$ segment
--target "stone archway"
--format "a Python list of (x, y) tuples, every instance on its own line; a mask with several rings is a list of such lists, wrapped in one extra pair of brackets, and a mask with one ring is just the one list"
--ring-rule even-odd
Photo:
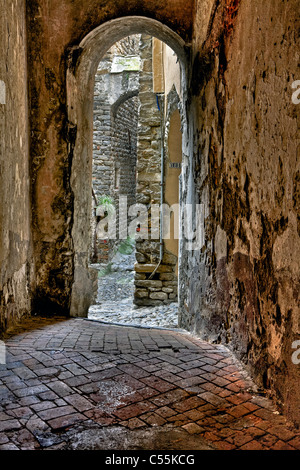
[[(94, 79), (97, 66), (101, 58), (112, 45), (123, 37), (142, 32), (156, 37), (165, 43), (173, 49), (181, 63), (182, 77), (183, 100), (186, 101), (187, 91), (187, 62), (185, 44), (184, 40), (168, 27), (155, 20), (143, 17), (127, 17), (113, 20), (98, 27), (86, 36), (79, 45), (70, 49), (67, 74), (67, 106), (69, 127), (75, 130), (75, 138), (70, 147), (72, 154), (71, 186), (74, 197), (74, 209), (72, 233), (72, 237), (74, 252), (74, 281), (72, 287), (70, 310), (70, 316), (87, 316), (92, 297), (92, 281), (88, 266), (89, 234), (87, 228), (89, 226), (91, 195), (89, 182), (91, 178), (92, 152), (92, 121)], [(188, 149), (188, 134), (186, 125), (183, 125), (183, 148)], [(184, 123), (188, 122), (184, 118)]]

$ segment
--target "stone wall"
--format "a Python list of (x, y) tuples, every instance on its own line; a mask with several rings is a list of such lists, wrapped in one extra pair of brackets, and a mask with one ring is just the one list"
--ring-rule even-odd
[(30, 228), (29, 167), (28, 142), (29, 135), (28, 130), (27, 74), (26, 55), (26, 29), (25, 0), (13, 0), (9, 2), (1, 0), (0, 5), (0, 139), (0, 285), (0, 334), (24, 315), (31, 312), (31, 284), (33, 269)]
[[(298, 14), (298, 1), (263, 3), (257, 1), (207, 1), (198, 3), (193, 46), (193, 73), (190, 92), (195, 96), (191, 109), (191, 117), (195, 123), (192, 186), (187, 169), (183, 175), (186, 192), (191, 195), (194, 187), (193, 201), (205, 206), (205, 240), (200, 250), (185, 253), (184, 262), (186, 273), (181, 291), (181, 325), (209, 340), (228, 344), (249, 367), (257, 382), (272, 394), (284, 411), (295, 422), (300, 423), (300, 368), (292, 362), (293, 344), (300, 336), (299, 283), (299, 235), (299, 139), (299, 109), (292, 101), (292, 83), (299, 77), (298, 60), (296, 52)], [(210, 12), (210, 20), (203, 21), (203, 11)]]
[(114, 192), (117, 203), (119, 196), (127, 196), (128, 205), (130, 206), (136, 203), (136, 176), (137, 154), (137, 138), (139, 101), (138, 97), (134, 97), (125, 101), (118, 108), (114, 117), (113, 141), (112, 150), (114, 157), (115, 166), (114, 183)]
[[(137, 131), (138, 101), (137, 96), (139, 88), (139, 49), (140, 35), (133, 35), (118, 42), (111, 48), (99, 64), (95, 79), (94, 104), (93, 160), (93, 175), (92, 179), (94, 200), (92, 222), (92, 238), (91, 261), (95, 263), (108, 263), (113, 256), (116, 246), (119, 242), (119, 197), (123, 195), (127, 196), (129, 205), (135, 204), (135, 172), (137, 153)], [(97, 235), (97, 226), (101, 219), (97, 214), (97, 207), (103, 196), (109, 196), (114, 204), (116, 212), (116, 239), (103, 239)], [(128, 61), (122, 66), (122, 57)]]
[[(154, 88), (153, 59), (156, 60), (152, 37), (142, 34), (130, 48), (129, 38), (119, 42), (111, 49), (100, 63), (96, 76), (94, 106), (94, 147), (93, 170), (93, 187), (96, 198), (106, 194), (114, 199), (117, 213), (117, 240), (102, 240), (93, 235), (93, 262), (108, 262), (119, 240), (119, 211), (118, 202), (120, 196), (127, 196), (128, 226), (136, 220), (137, 232), (132, 235), (136, 237), (136, 277), (135, 304), (140, 305), (156, 305), (177, 300), (177, 288), (178, 250), (172, 250), (172, 244), (168, 247), (168, 241), (164, 242), (163, 251), (160, 251), (159, 231), (154, 237), (151, 228), (151, 208), (153, 204), (159, 206), (161, 202), (161, 154), (164, 136), (164, 129), (166, 124), (164, 109), (169, 104), (162, 88), (162, 93), (155, 93)], [(135, 72), (129, 72), (114, 74), (112, 64), (116, 57), (132, 55), (133, 53), (141, 58), (141, 68), (138, 79)], [(130, 212), (130, 207), (136, 203), (141, 204), (148, 209), (148, 221), (145, 233), (139, 223), (138, 213)], [(130, 90), (134, 91), (135, 86), (139, 96), (126, 99)], [(169, 167), (169, 163), (165, 172), (165, 178), (169, 178)], [(94, 224), (94, 230), (100, 220), (99, 216)], [(179, 186), (178, 179), (175, 185)]]
[[(113, 68), (114, 59), (128, 56), (138, 57), (139, 51), (139, 35), (134, 35), (118, 42), (109, 50), (99, 64), (95, 78), (94, 104), (93, 161), (93, 187), (97, 197), (107, 194), (113, 196), (116, 187), (115, 180), (115, 163), (120, 155), (120, 150), (125, 146), (126, 152), (131, 149), (135, 152), (134, 145), (136, 138), (136, 118), (131, 124), (126, 115), (126, 111), (121, 105), (135, 94), (138, 94), (139, 84), (139, 69), (133, 66), (133, 70)], [(137, 115), (137, 102), (135, 100), (131, 102), (130, 111), (130, 119), (133, 114)], [(127, 129), (131, 129), (133, 136), (130, 144)], [(123, 119), (126, 130), (124, 134), (122, 126), (118, 121)], [(122, 136), (118, 133), (118, 129), (122, 129)], [(124, 109), (124, 115), (120, 112)], [(116, 143), (116, 139), (119, 139), (119, 143)]]
[[(119, 42), (111, 49), (100, 63), (96, 76), (94, 107), (94, 135), (93, 188), (97, 199), (104, 194), (111, 196), (115, 201), (117, 216), (117, 241), (98, 239), (94, 230), (93, 239), (93, 262), (108, 262), (119, 239), (119, 212), (118, 201), (120, 196), (127, 196), (128, 226), (136, 220), (137, 232), (130, 235), (136, 237), (136, 255), (135, 304), (140, 305), (156, 305), (177, 300), (178, 241), (173, 244), (168, 240), (162, 242), (164, 249), (160, 250), (159, 230), (154, 236), (151, 227), (151, 206), (164, 203), (165, 193), (161, 198), (161, 180), (163, 176), (163, 192), (166, 193), (166, 178), (169, 184), (167, 192), (173, 191), (172, 171), (178, 173), (178, 169), (170, 169), (166, 151), (164, 157), (164, 171), (162, 176), (161, 160), (165, 145), (164, 130), (171, 116), (165, 116), (165, 107), (170, 108), (164, 86), (164, 72), (167, 76), (174, 67), (163, 67), (164, 47), (162, 42), (142, 33), (130, 48), (129, 38)], [(125, 57), (133, 53), (141, 58), (141, 68), (138, 79), (130, 72), (114, 75), (112, 65), (116, 57)], [(137, 212), (131, 212), (131, 206), (137, 202), (147, 208), (148, 214), (147, 228), (140, 220)], [(127, 99), (128, 90), (134, 91), (134, 87), (129, 85), (130, 80), (137, 87), (138, 97)], [(179, 183), (177, 174), (176, 187), (176, 201), (168, 193), (168, 203), (178, 202)], [(158, 73), (161, 73), (161, 90), (156, 90), (155, 80)], [(159, 72), (155, 66), (158, 62), (162, 64)], [(181, 159), (181, 141), (178, 140), (179, 150)], [(118, 93), (120, 98), (111, 105)], [(95, 228), (100, 219), (96, 219)]]
[(142, 69), (140, 79), (140, 91), (139, 96), (140, 104), (138, 138), (137, 183), (137, 202), (146, 206), (148, 211), (148, 226), (144, 227), (146, 233), (142, 234), (140, 239), (138, 238), (136, 243), (135, 286), (135, 304), (140, 305), (157, 305), (174, 301), (177, 297), (177, 279), (176, 272), (177, 256), (169, 252), (164, 248), (161, 252), (159, 230), (155, 235), (152, 230), (151, 219), (154, 214), (150, 209), (155, 205), (159, 206), (165, 201), (161, 196), (162, 172), (161, 161), (164, 144), (164, 95), (153, 92), (153, 57), (152, 36), (142, 35), (141, 46)]

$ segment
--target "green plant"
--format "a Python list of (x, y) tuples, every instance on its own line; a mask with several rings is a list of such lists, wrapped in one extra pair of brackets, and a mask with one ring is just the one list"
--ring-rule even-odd
[(115, 210), (115, 206), (113, 198), (108, 195), (104, 195), (99, 198), (99, 203), (97, 207), (97, 211), (100, 208), (102, 208), (104, 212), (107, 212), (107, 214), (110, 214), (114, 212)]
[(99, 270), (98, 274), (98, 278), (100, 278), (109, 274), (112, 272), (112, 265), (110, 262), (108, 265), (103, 268), (104, 269)]
[(127, 237), (127, 239), (121, 242), (118, 248), (118, 251), (122, 254), (128, 255), (132, 253), (134, 248), (135, 242), (135, 240), (129, 237)]

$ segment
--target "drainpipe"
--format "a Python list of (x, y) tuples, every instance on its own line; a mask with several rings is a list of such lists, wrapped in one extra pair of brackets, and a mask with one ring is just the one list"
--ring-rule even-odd
[(160, 194), (160, 254), (159, 261), (156, 267), (152, 273), (149, 277), (149, 280), (152, 279), (162, 262), (163, 256), (163, 229), (163, 213), (164, 191), (164, 145), (163, 122), (163, 113), (159, 102), (159, 98), (163, 97), (165, 94), (156, 94), (157, 106), (160, 113), (161, 129), (161, 180), (160, 185), (161, 189)]

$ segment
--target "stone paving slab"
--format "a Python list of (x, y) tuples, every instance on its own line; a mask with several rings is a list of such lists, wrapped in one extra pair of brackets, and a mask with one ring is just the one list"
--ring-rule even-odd
[(181, 449), (190, 450), (205, 449), (228, 450), (300, 450), (300, 433), (292, 427), (267, 398), (259, 394), (254, 384), (228, 349), (223, 346), (206, 343), (187, 333), (177, 331), (113, 326), (83, 319), (41, 318), (30, 318), (20, 327), (6, 337), (6, 365), (0, 365), (0, 450), (75, 449), (112, 449), (124, 449), (124, 435), (128, 449), (173, 450)]

